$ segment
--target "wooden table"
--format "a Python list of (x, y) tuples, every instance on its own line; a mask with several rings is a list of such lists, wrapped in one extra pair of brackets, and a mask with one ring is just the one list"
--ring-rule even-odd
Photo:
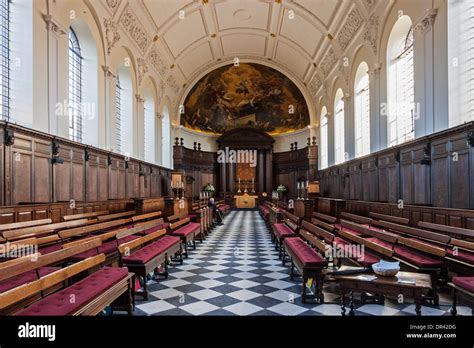
[[(410, 272), (399, 272), (395, 277), (383, 277), (372, 274), (340, 275), (333, 276), (333, 279), (337, 281), (339, 285), (341, 300), (341, 314), (345, 316), (346, 310), (346, 293), (349, 293), (349, 304), (350, 308), (349, 315), (354, 315), (354, 292), (363, 293), (372, 293), (385, 296), (388, 295), (397, 296), (401, 295), (414, 299), (416, 307), (415, 311), (417, 315), (421, 315), (421, 304), (423, 300), (423, 296), (429, 293), (432, 288), (431, 278), (429, 274), (416, 273)], [(402, 282), (404, 279), (414, 280), (415, 283)], [(373, 281), (366, 278), (371, 276), (377, 276)]]
[(238, 195), (234, 196), (235, 201), (235, 205), (237, 209), (252, 209), (256, 207), (256, 199), (259, 197), (255, 195), (250, 195), (247, 193), (242, 194), (244, 195)]

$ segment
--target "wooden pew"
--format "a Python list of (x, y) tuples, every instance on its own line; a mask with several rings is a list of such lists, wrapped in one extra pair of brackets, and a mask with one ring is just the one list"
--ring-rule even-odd
[(160, 211), (155, 211), (157, 212), (153, 212), (140, 215), (132, 216), (131, 219), (133, 223), (139, 222), (142, 221), (150, 220), (158, 218), (162, 216), (162, 212)]
[(351, 221), (361, 224), (366, 224), (370, 226), (372, 223), (372, 219), (367, 217), (362, 216), (349, 213), (345, 212), (342, 212), (341, 215), (340, 219), (342, 220)]
[(336, 224), (337, 220), (337, 218), (332, 216), (317, 212), (313, 212), (313, 218), (333, 225)]
[[(179, 260), (182, 265), (183, 262), (180, 243), (180, 238), (174, 236), (166, 235), (166, 230), (163, 229), (123, 244), (119, 245), (119, 251), (121, 258), (121, 265), (127, 268), (139, 277), (143, 290), (140, 294), (147, 300), (148, 299), (147, 280), (148, 273), (154, 272), (155, 277), (159, 275), (168, 278), (168, 260), (177, 254), (179, 255)], [(160, 267), (164, 264), (164, 272), (160, 272)]]
[(474, 241), (474, 230), (438, 224), (420, 221), (418, 223), (418, 227), (425, 229), (431, 230), (435, 232), (444, 233), (451, 236), (452, 238), (464, 240), (469, 241)]
[(9, 241), (39, 236), (50, 233), (56, 232), (64, 229), (82, 226), (87, 225), (90, 221), (87, 219), (79, 219), (81, 220), (76, 220), (51, 224), (17, 229), (15, 230), (5, 231), (2, 233), (2, 237)]
[(272, 240), (275, 244), (275, 250), (279, 250), (279, 257), (282, 261), (282, 265), (285, 266), (286, 261), (286, 257), (285, 250), (283, 246), (283, 242), (285, 238), (292, 237), (296, 236), (298, 234), (299, 226), (301, 219), (298, 217), (286, 211), (282, 211), (283, 219), (283, 223), (277, 223), (273, 225), (273, 231)]
[[(133, 274), (129, 273), (126, 268), (119, 268), (105, 267), (100, 269), (78, 282), (44, 298), (15, 313), (22, 316), (49, 315), (96, 315), (119, 298), (122, 294), (127, 293), (128, 305), (127, 304), (128, 313), (132, 314), (132, 296)], [(71, 265), (44, 276), (39, 279), (0, 294), (0, 310), (10, 307), (19, 301), (32, 297), (57, 285), (65, 282), (75, 276), (100, 265), (105, 259), (105, 255), (100, 254)], [(100, 295), (76, 296), (91, 284), (100, 284)], [(74, 295), (81, 300), (77, 302), (70, 302), (70, 295)]]
[(388, 215), (371, 212), (370, 211), (369, 216), (369, 217), (374, 219), (375, 220), (381, 220), (394, 223), (408, 226), (409, 224), (409, 219), (407, 218), (399, 217)]
[(29, 227), (44, 225), (51, 224), (53, 220), (49, 218), (47, 219), (33, 220), (29, 221), (19, 222), (14, 223), (2, 224), (0, 226), (0, 234), (5, 231), (12, 230)]
[(67, 215), (63, 216), (63, 221), (71, 221), (81, 219), (93, 219), (98, 217), (99, 216), (106, 215), (110, 214), (110, 211), (106, 210), (107, 211), (102, 211), (86, 213), (77, 214)]
[(180, 237), (183, 247), (184, 245), (184, 251), (185, 257), (188, 258), (188, 244), (192, 242), (193, 250), (197, 249), (196, 248), (196, 238), (201, 235), (201, 243), (202, 241), (202, 234), (201, 227), (199, 223), (191, 222), (189, 217), (186, 217), (179, 220), (170, 224), (171, 235), (175, 236)]
[(99, 222), (103, 222), (113, 220), (127, 218), (132, 216), (136, 214), (136, 212), (134, 211), (126, 211), (128, 212), (124, 212), (112, 214), (105, 215), (99, 216), (98, 215), (97, 219)]

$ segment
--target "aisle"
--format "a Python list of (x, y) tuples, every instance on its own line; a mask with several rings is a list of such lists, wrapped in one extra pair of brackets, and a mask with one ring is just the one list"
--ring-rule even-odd
[[(302, 304), (300, 297), (300, 283), (298, 278), (294, 281), (289, 280), (288, 267), (282, 267), (264, 222), (256, 211), (244, 211), (240, 210), (231, 212), (225, 219), (225, 225), (215, 228), (203, 244), (197, 243), (197, 251), (190, 251), (190, 256), (182, 266), (178, 264), (171, 266), (169, 280), (149, 283), (149, 298), (148, 302), (138, 301), (135, 315), (318, 315), (340, 315), (340, 306), (336, 304)], [(406, 315), (414, 314), (414, 304), (399, 304), (393, 301), (387, 300), (385, 306), (370, 304), (356, 307), (356, 315)], [(441, 296), (439, 309), (423, 306), (422, 313), (426, 315), (447, 315), (450, 306)], [(330, 302), (338, 300), (337, 290), (331, 283), (325, 286), (325, 301)], [(460, 314), (471, 314), (471, 309), (461, 306), (457, 308)]]

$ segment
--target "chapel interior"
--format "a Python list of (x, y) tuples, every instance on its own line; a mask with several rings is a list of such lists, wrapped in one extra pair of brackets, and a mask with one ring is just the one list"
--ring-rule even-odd
[(474, 300), (474, 1), (463, 0), (0, 0), (0, 315), (19, 316), (204, 316), (425, 316), (473, 316)]

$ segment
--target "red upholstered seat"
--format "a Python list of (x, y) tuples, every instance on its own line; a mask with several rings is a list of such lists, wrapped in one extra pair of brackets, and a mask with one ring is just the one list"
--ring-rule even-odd
[(60, 243), (56, 243), (58, 244), (55, 244), (39, 248), (38, 252), (39, 251), (42, 255), (48, 254), (52, 252), (57, 251), (62, 249), (62, 244)]
[(303, 263), (304, 267), (323, 267), (327, 265), (327, 261), (313, 249), (308, 245), (301, 239), (297, 237), (293, 237), (291, 238), (286, 238), (284, 241), (285, 246), (291, 250), (296, 258)]
[(142, 235), (147, 235), (160, 230), (162, 229), (166, 229), (168, 228), (170, 224), (168, 223), (163, 223), (156, 226), (143, 231), (143, 232), (138, 233)]
[(333, 245), (334, 244), (337, 246), (342, 246), (348, 245), (352, 244), (348, 242), (339, 237), (335, 237), (333, 241)]
[(102, 244), (98, 248), (94, 248), (73, 256), (69, 258), (72, 261), (78, 261), (103, 253), (107, 255), (118, 251), (118, 246), (136, 239), (140, 236), (130, 235), (117, 240), (112, 240)]
[(470, 264), (474, 265), (474, 253), (472, 253), (461, 250), (458, 249), (456, 253), (455, 252), (453, 249), (448, 249), (447, 252), (448, 255), (453, 258)]
[(365, 239), (372, 242), (376, 244), (389, 249), (393, 249), (393, 244), (375, 237), (370, 237)]
[(152, 243), (133, 253), (129, 256), (123, 258), (123, 263), (143, 264), (147, 262), (153, 258), (167, 251), (173, 245), (181, 242), (180, 237), (170, 236), (168, 235)]
[(226, 210), (225, 206), (221, 206), (217, 208), (219, 209), (218, 210), (222, 212), (225, 212)]
[(437, 260), (417, 252), (404, 247), (399, 246), (395, 246), (394, 251), (394, 255), (418, 267), (424, 268), (425, 267), (441, 267), (443, 263), (441, 260)]
[(36, 270), (32, 270), (16, 276), (10, 278), (0, 282), (0, 293), (2, 293), (9, 290), (38, 279), (37, 270), (40, 277), (42, 277), (55, 271), (59, 269), (59, 267), (42, 267)]
[(363, 224), (362, 226), (369, 229), (379, 232), (383, 232), (384, 230), (380, 228), (373, 226), (371, 226), (367, 224)]
[(474, 293), (474, 277), (453, 277), (452, 280), (454, 284), (470, 292)]
[(279, 238), (284, 238), (295, 235), (293, 231), (286, 224), (282, 223), (278, 223), (273, 225), (275, 233)]
[(369, 267), (373, 264), (378, 263), (380, 260), (380, 258), (376, 256), (365, 251), (364, 251), (362, 258), (356, 259), (361, 265), (365, 267)]
[(200, 230), (200, 225), (199, 223), (189, 222), (189, 223), (173, 232), (172, 234), (178, 236), (187, 236), (192, 233), (196, 232)]
[[(127, 268), (108, 267), (104, 267), (82, 280), (60, 291), (48, 296), (15, 314), (22, 316), (63, 316), (72, 314), (75, 311), (127, 276), (128, 272)], [(75, 301), (70, 301), (73, 295)]]

